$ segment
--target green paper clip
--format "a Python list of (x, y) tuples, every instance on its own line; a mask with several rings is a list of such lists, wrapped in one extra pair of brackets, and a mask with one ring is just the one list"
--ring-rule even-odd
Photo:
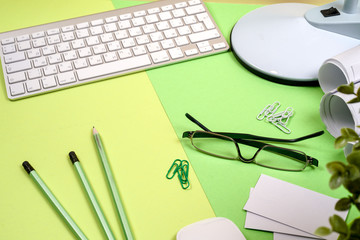
[(186, 160), (184, 160), (176, 159), (171, 166), (168, 171), (166, 175), (167, 180), (168, 179), (172, 179), (176, 174), (177, 173), (178, 174), (178, 178), (182, 188), (185, 189), (189, 188), (190, 184), (188, 178), (189, 166), (189, 162)]
[[(167, 180), (168, 179), (172, 179), (178, 171), (178, 169), (180, 166), (182, 162), (180, 159), (176, 159), (171, 166), (168, 171), (166, 175)], [(172, 174), (170, 177), (169, 175), (171, 172), (172, 170)], [(179, 161), (179, 165), (178, 163)]]

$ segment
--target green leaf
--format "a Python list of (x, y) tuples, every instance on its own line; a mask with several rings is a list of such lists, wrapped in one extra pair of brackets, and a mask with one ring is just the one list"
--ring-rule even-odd
[(360, 168), (360, 151), (353, 151), (347, 156), (346, 160), (347, 158), (348, 163), (353, 165), (357, 167), (359, 170)]
[(338, 174), (342, 174), (345, 173), (346, 167), (347, 166), (343, 163), (338, 161), (333, 161), (335, 162), (331, 162), (326, 165), (326, 167), (330, 174), (334, 174), (334, 173)]
[(316, 229), (315, 234), (315, 235), (322, 236), (326, 236), (332, 233), (331, 229), (330, 229), (326, 227), (320, 227)]
[(346, 223), (341, 217), (337, 215), (333, 215), (329, 220), (330, 222), (331, 227), (332, 225), (332, 230), (338, 233), (342, 234), (347, 235), (348, 231), (348, 227)]
[(347, 143), (348, 142), (346, 138), (342, 136), (340, 136), (336, 138), (335, 141), (335, 148), (337, 149), (345, 147)]
[(355, 219), (351, 225), (350, 230), (352, 231), (350, 232), (358, 233), (360, 236), (360, 218), (356, 219)]
[(346, 180), (351, 180), (349, 181), (355, 180), (355, 179), (360, 177), (360, 172), (358, 167), (352, 164), (351, 164), (347, 166), (346, 167)]
[(360, 142), (356, 142), (353, 146), (352, 151), (360, 151)]
[(343, 182), (343, 178), (341, 174), (338, 174), (336, 173), (332, 175), (330, 179), (329, 185), (331, 189), (335, 189), (341, 186)]
[(341, 131), (341, 135), (346, 139), (347, 139), (348, 142), (359, 140), (359, 135), (355, 132), (356, 131), (350, 128), (342, 128)]
[(354, 91), (354, 86), (353, 82), (348, 85), (344, 84), (345, 85), (341, 85), (336, 89), (340, 92), (346, 94), (355, 94)]
[(347, 190), (351, 193), (355, 194), (356, 195), (360, 194), (360, 178), (358, 178), (356, 179), (351, 181), (347, 181), (345, 185), (344, 185)]
[(337, 202), (335, 206), (335, 210), (340, 211), (344, 211), (350, 209), (351, 205), (351, 199), (347, 198), (343, 198), (341, 199)]
[(356, 94), (358, 96), (360, 96), (360, 88), (358, 88)]
[(360, 101), (359, 97), (356, 97), (352, 99), (347, 102), (347, 103), (351, 103), (349, 104), (354, 103), (360, 102)]

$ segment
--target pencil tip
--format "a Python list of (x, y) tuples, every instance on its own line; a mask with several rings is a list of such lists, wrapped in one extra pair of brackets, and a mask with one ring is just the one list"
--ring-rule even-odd
[(97, 134), (98, 133), (95, 127), (93, 125), (93, 134)]

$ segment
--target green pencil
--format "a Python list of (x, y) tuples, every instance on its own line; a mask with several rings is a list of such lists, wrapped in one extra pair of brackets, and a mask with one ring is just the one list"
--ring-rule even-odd
[(108, 240), (115, 240), (115, 238), (108, 223), (102, 210), (92, 189), (90, 184), (89, 183), (84, 171), (83, 170), (79, 160), (76, 155), (72, 150), (69, 154), (70, 159), (74, 166), (79, 176), (84, 188), (91, 203), (100, 223), (105, 234)]
[(22, 165), (27, 172), (37, 184), (50, 202), (51, 202), (53, 206), (68, 225), (71, 229), (74, 235), (80, 240), (87, 240), (87, 238), (85, 235), (70, 216), (62, 206), (60, 203), (52, 193), (34, 169), (30, 164), (29, 162), (25, 161), (24, 161)]
[(125, 211), (120, 198), (113, 175), (102, 144), (98, 131), (93, 126), (93, 134), (97, 148), (107, 179), (112, 195), (118, 214), (123, 229), (127, 240), (134, 240), (129, 223), (126, 216)]

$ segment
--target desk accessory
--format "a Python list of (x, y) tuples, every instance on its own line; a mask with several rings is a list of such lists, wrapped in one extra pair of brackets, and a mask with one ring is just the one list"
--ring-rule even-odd
[[(329, 226), (328, 220), (333, 214), (337, 214), (342, 217), (346, 218), (348, 211), (337, 211), (333, 209), (338, 199), (327, 196), (310, 190), (266, 175), (262, 174), (259, 179), (256, 185), (244, 207), (245, 210), (287, 225), (314, 235), (318, 226), (323, 225)], [(324, 238), (334, 240), (339, 236), (336, 234), (332, 234)]]
[(294, 112), (293, 108), (291, 107), (286, 108), (285, 111), (284, 111), (277, 113), (276, 112), (281, 105), (278, 101), (277, 101), (272, 104), (269, 104), (257, 115), (257, 119), (261, 121), (265, 118), (267, 122), (271, 123), (283, 132), (287, 134), (291, 134), (291, 130), (286, 126), (291, 116), (293, 116)]
[(189, 169), (189, 162), (186, 160), (175, 159), (169, 169), (166, 175), (167, 180), (168, 179), (171, 179), (177, 174), (181, 186), (184, 190), (189, 188), (190, 184), (188, 177)]
[[(350, 13), (343, 9), (343, 4), (345, 8), (354, 0), (348, 0), (344, 2), (340, 0), (332, 4), (340, 13), (340, 15), (326, 18), (321, 15), (320, 11), (328, 8), (327, 4), (319, 9), (315, 5), (296, 3), (285, 3), (270, 5), (258, 8), (242, 17), (235, 25), (231, 34), (231, 44), (234, 53), (247, 69), (260, 76), (279, 83), (294, 85), (317, 85), (317, 73), (322, 63), (327, 59), (333, 56), (360, 44), (359, 37), (355, 38), (348, 36), (343, 32), (340, 34), (329, 31), (329, 28), (319, 28), (319, 24), (312, 20), (320, 18), (325, 21), (330, 23), (342, 17), (349, 25), (338, 24), (336, 28), (346, 30), (352, 23), (350, 18), (356, 19), (355, 21), (360, 22), (358, 19), (359, 14), (358, 11)], [(350, 8), (358, 9), (357, 5), (350, 4)], [(345, 16), (349, 16), (347, 20)]]
[(132, 240), (134, 239), (124, 208), (122, 203), (120, 197), (116, 184), (115, 180), (113, 176), (111, 168), (107, 159), (106, 153), (99, 135), (98, 131), (93, 126), (93, 135), (98, 152), (105, 172), (108, 184), (111, 191), (112, 197), (117, 210), (118, 216), (122, 225), (122, 228), (124, 232), (125, 236), (127, 240)]
[(236, 225), (230, 220), (226, 218), (220, 217), (216, 217), (214, 218), (206, 219), (192, 224), (187, 226), (183, 228), (177, 233), (176, 240), (218, 240), (246, 240), (244, 236)]
[(40, 177), (30, 163), (26, 161), (25, 160), (22, 164), (25, 170), (31, 177), (37, 185), (38, 185), (49, 201), (55, 209), (67, 224), (70, 228), (77, 239), (82, 240), (87, 240), (87, 238), (85, 235), (75, 222), (63, 207)]
[(205, 5), (201, 0), (163, 0), (140, 5), (41, 25), (3, 33), (0, 34), (0, 56), (8, 98), (13, 100), (49, 92), (121, 75), (192, 59), (227, 51), (229, 47), (220, 30), (216, 25)]
[[(194, 148), (206, 154), (221, 158), (232, 160), (239, 160), (245, 163), (254, 163), (261, 166), (277, 170), (292, 171), (302, 171), (309, 165), (318, 167), (318, 160), (310, 156), (307, 156), (304, 152), (292, 149), (280, 147), (259, 141), (257, 140), (263, 140), (273, 142), (295, 142), (322, 135), (325, 132), (321, 131), (295, 139), (282, 139), (265, 137), (242, 133), (212, 132), (206, 127), (189, 114), (187, 112), (186, 117), (206, 131), (188, 131), (183, 133), (183, 138), (189, 138)], [(242, 154), (241, 149), (248, 146), (253, 148), (246, 148), (247, 150), (251, 150), (252, 154), (248, 153), (250, 157), (246, 157)], [(243, 144), (240, 148), (239, 144)]]
[(114, 235), (104, 214), (100, 206), (96, 197), (88, 180), (84, 171), (83, 170), (79, 160), (75, 152), (71, 151), (69, 154), (70, 159), (74, 166), (77, 172), (85, 190), (94, 210), (104, 232), (108, 240), (115, 240), (115, 239)]
[(340, 132), (341, 128), (353, 128), (359, 135), (360, 131), (357, 127), (360, 123), (360, 112), (359, 114), (360, 104), (357, 100), (356, 94), (358, 91), (360, 84), (360, 62), (358, 58), (360, 51), (360, 45), (330, 58), (323, 63), (319, 70), (319, 83), (321, 88), (325, 94), (321, 99), (320, 108), (320, 115), (322, 120), (325, 124), (329, 133), (335, 137), (341, 136)]

